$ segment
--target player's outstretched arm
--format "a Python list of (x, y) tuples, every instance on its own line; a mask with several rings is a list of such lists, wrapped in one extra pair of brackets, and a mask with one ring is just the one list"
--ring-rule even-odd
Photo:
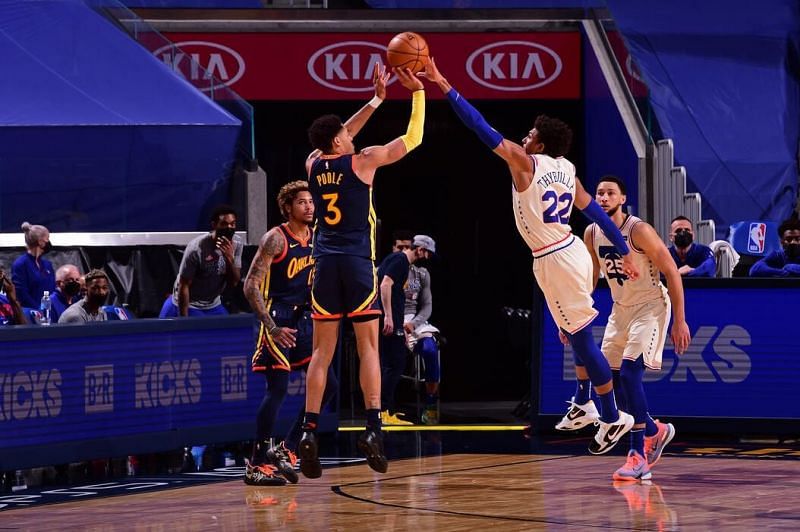
[(595, 289), (599, 278), (600, 270), (599, 258), (597, 257), (594, 245), (592, 227), (591, 223), (585, 230), (583, 239), (591, 257), (593, 265), (593, 290)]
[(245, 279), (243, 292), (258, 320), (263, 323), (268, 334), (282, 347), (293, 347), (295, 343), (295, 336), (296, 330), (286, 327), (278, 327), (267, 311), (261, 284), (264, 280), (274, 258), (284, 254), (286, 245), (285, 239), (277, 227), (264, 234), (260, 240), (259, 247)]
[(623, 271), (630, 279), (634, 280), (638, 278), (639, 272), (630, 255), (630, 251), (621, 232), (613, 221), (584, 189), (579, 179), (576, 178), (576, 195), (574, 204), (592, 221), (596, 223), (623, 258)]
[(409, 152), (421, 144), (423, 136), (425, 113), (425, 98), (424, 87), (421, 81), (414, 76), (409, 69), (399, 69), (395, 68), (394, 71), (402, 85), (412, 92), (412, 107), (408, 127), (405, 134), (382, 146), (374, 146), (366, 148), (353, 159), (353, 167), (358, 176), (367, 183), (371, 184), (374, 177), (374, 173), (377, 168), (395, 162), (403, 157)]
[(373, 83), (375, 91), (373, 98), (346, 121), (344, 125), (348, 130), (351, 136), (354, 137), (358, 134), (377, 108), (386, 98), (386, 86), (390, 75), (384, 66), (380, 65), (376, 62), (374, 67), (373, 76)]
[(631, 242), (636, 248), (641, 249), (664, 275), (667, 282), (668, 294), (671, 302), (673, 318), (671, 335), (676, 354), (684, 354), (691, 340), (689, 329), (685, 319), (685, 304), (682, 278), (672, 257), (657, 233), (649, 224), (642, 222), (634, 225), (631, 231)]

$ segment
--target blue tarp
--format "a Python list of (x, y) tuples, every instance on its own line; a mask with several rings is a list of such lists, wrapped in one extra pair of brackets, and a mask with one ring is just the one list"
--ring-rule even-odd
[(779, 221), (789, 216), (796, 202), (798, 185), (797, 154), (800, 129), (800, 5), (797, 0), (769, 0), (756, 4), (739, 0), (676, 0), (658, 3), (608, 0), (612, 15), (628, 44), (629, 49), (651, 90), (651, 103), (665, 136), (674, 139), (677, 163), (686, 167), (691, 187), (703, 194), (703, 217), (715, 219), (721, 234), (736, 220), (749, 219)]
[(27, 2), (0, 1), (0, 52), (7, 81), (0, 83), (0, 222), (0, 231), (18, 231), (22, 220), (43, 224), (55, 231), (125, 231), (192, 230), (208, 226), (200, 212), (215, 198), (224, 198), (241, 123), (177, 75), (108, 20), (77, 0), (35, 0)]

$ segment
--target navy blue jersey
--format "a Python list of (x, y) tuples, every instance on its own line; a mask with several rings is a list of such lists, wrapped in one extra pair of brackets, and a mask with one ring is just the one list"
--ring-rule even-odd
[(274, 303), (281, 303), (294, 306), (310, 305), (310, 275), (314, 261), (312, 257), (312, 247), (309, 241), (292, 234), (287, 224), (282, 224), (278, 228), (286, 241), (281, 255), (273, 259), (269, 269), (261, 285), (263, 296), (269, 307)]
[(334, 156), (321, 156), (312, 163), (309, 174), (309, 187), (317, 212), (317, 218), (315, 227), (313, 256), (318, 257), (326, 255), (353, 255), (375, 260), (376, 224), (376, 216), (372, 201), (372, 187), (359, 179), (352, 168), (352, 154)]
[(406, 255), (402, 250), (391, 254), (384, 258), (378, 269), (378, 285), (383, 281), (384, 276), (388, 276), (392, 279), (393, 283), (391, 290), (391, 308), (394, 331), (402, 331), (404, 322), (405, 292), (405, 288), (409, 277), (410, 263)]

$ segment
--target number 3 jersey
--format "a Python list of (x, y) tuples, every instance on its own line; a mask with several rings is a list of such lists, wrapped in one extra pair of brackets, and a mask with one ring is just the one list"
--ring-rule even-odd
[(532, 183), (525, 191), (519, 192), (513, 187), (512, 194), (514, 214), (517, 228), (522, 237), (534, 253), (556, 250), (558, 244), (568, 244), (567, 240), (571, 233), (571, 229), (568, 223), (575, 195), (575, 166), (563, 157), (553, 158), (546, 155), (531, 155), (534, 171)]
[(312, 163), (309, 173), (309, 189), (315, 205), (316, 221), (314, 235), (313, 254), (315, 258), (327, 255), (353, 255), (375, 260), (376, 234), (376, 215), (372, 200), (372, 187), (360, 180), (352, 169), (352, 154), (344, 155), (324, 155), (318, 158)]
[(642, 250), (636, 248), (630, 237), (633, 228), (643, 221), (637, 217), (628, 215), (625, 219), (620, 229), (630, 248), (633, 260), (640, 273), (640, 277), (635, 281), (629, 280), (622, 270), (622, 257), (610, 241), (596, 224), (591, 224), (590, 228), (593, 250), (598, 258), (600, 267), (607, 279), (614, 303), (625, 306), (631, 306), (654, 300), (666, 298), (666, 289), (661, 283), (658, 269)]

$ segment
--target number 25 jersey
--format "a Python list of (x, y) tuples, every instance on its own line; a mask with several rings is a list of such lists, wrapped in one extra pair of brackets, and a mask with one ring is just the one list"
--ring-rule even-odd
[(313, 257), (329, 255), (353, 255), (375, 260), (376, 224), (376, 215), (372, 200), (372, 187), (361, 181), (352, 169), (352, 154), (344, 155), (324, 155), (318, 158), (312, 163), (309, 173), (309, 189), (315, 205), (316, 221), (314, 234)]
[(568, 222), (575, 196), (575, 166), (568, 160), (562, 157), (554, 158), (543, 154), (531, 155), (534, 172), (531, 184), (525, 191), (519, 192), (512, 186), (513, 207), (516, 225), (520, 234), (533, 252), (541, 252), (567, 239), (572, 233)]

